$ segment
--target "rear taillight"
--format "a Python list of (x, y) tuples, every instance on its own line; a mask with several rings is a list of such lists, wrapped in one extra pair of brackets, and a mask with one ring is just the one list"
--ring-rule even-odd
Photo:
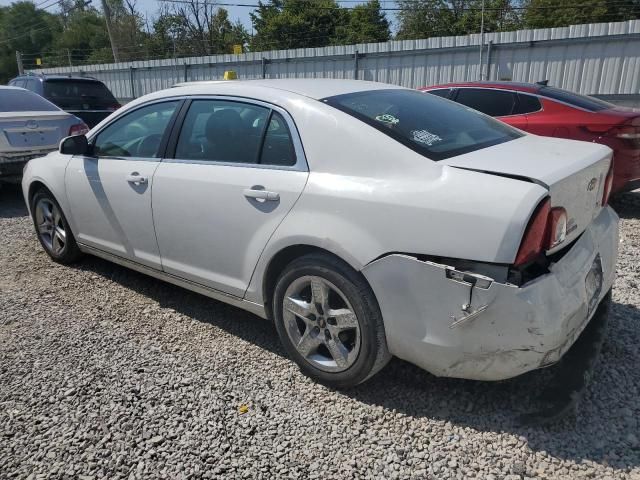
[(602, 202), (602, 206), (606, 206), (608, 203), (610, 195), (612, 190), (613, 178), (613, 161), (607, 173), (606, 177), (603, 190)]
[(87, 125), (83, 123), (78, 123), (80, 124), (75, 124), (70, 127), (68, 134), (68, 136), (73, 136), (86, 134), (89, 130), (88, 126)]
[(624, 141), (634, 148), (640, 148), (640, 127), (632, 125), (620, 125), (612, 128), (606, 132), (604, 136), (606, 137), (619, 139)]
[(523, 237), (514, 265), (519, 266), (529, 263), (545, 250), (553, 248), (559, 245), (565, 241), (567, 233), (567, 213), (565, 209), (561, 207), (557, 207), (551, 208), (550, 198), (548, 196), (539, 204), (530, 220)]
[(530, 220), (525, 232), (517, 255), (514, 264), (516, 267), (530, 262), (536, 258), (542, 251), (547, 229), (549, 214), (551, 209), (550, 204), (550, 198), (548, 197), (539, 204)]

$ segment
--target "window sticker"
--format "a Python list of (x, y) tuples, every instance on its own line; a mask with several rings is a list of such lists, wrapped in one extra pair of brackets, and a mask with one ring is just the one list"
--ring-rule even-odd
[(384, 114), (380, 115), (378, 115), (374, 118), (378, 121), (389, 125), (395, 125), (399, 123), (400, 121), (399, 119), (390, 114)]
[(412, 130), (411, 133), (411, 137), (413, 141), (424, 144), (430, 146), (434, 144), (442, 141), (442, 138), (435, 134), (431, 133), (426, 130)]

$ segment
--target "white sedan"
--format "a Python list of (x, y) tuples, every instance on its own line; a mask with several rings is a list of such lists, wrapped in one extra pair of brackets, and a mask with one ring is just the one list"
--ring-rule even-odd
[(60, 144), (60, 151), (30, 162), (24, 172), (23, 189), (41, 244), (54, 261), (68, 264), (87, 252), (272, 319), (285, 349), (307, 375), (334, 387), (349, 387), (368, 379), (396, 355), (437, 375), (487, 380), (505, 379), (558, 361), (594, 317), (606, 316), (614, 277), (618, 240), (618, 216), (606, 205), (611, 184), (611, 150), (601, 145), (529, 135), (455, 103), (408, 89), (371, 82), (314, 79), (190, 83), (139, 98), (113, 114), (85, 135), (69, 137)]

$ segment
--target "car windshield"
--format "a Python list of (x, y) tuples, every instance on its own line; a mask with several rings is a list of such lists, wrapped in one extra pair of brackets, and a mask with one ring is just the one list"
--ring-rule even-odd
[(0, 112), (38, 111), (56, 111), (60, 109), (50, 102), (38, 95), (22, 89), (4, 88), (0, 90)]
[(441, 160), (520, 138), (523, 134), (503, 123), (461, 105), (417, 91), (401, 89), (384, 89), (345, 94), (322, 99), (324, 102), (357, 118), (370, 125), (424, 156), (433, 160)]
[(607, 109), (615, 108), (615, 105), (596, 98), (553, 87), (541, 87), (538, 93), (543, 96), (551, 99), (560, 101), (579, 108), (593, 112), (599, 111)]

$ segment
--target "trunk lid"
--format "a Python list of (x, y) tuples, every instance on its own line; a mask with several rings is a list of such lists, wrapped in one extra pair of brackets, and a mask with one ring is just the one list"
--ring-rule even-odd
[(62, 130), (68, 127), (70, 115), (61, 111), (48, 111), (40, 112), (28, 111), (26, 112), (0, 112), (0, 132), (3, 140), (0, 144), (7, 145), (2, 149), (9, 152), (50, 148), (56, 148), (60, 139), (69, 133)]
[(525, 135), (519, 139), (438, 162), (455, 167), (495, 174), (537, 183), (548, 189), (552, 207), (563, 207), (568, 212), (567, 239), (549, 253), (561, 249), (582, 233), (603, 208), (601, 204), (606, 176), (611, 162), (612, 152), (608, 147), (591, 143), (529, 135)]

